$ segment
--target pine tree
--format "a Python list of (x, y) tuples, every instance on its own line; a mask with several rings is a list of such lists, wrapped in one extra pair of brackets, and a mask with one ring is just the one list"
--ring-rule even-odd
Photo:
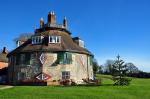
[(128, 78), (127, 75), (128, 70), (126, 65), (125, 64), (123, 60), (121, 60), (119, 55), (118, 54), (117, 59), (114, 63), (113, 66), (113, 73), (112, 74), (114, 82), (114, 85), (118, 85), (122, 86), (125, 85), (129, 85), (131, 80), (131, 79)]

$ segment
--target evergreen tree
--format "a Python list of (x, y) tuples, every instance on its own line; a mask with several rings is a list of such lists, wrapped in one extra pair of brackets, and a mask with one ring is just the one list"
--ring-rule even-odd
[(99, 65), (96, 59), (93, 59), (93, 71), (95, 75), (98, 71), (100, 66)]
[(128, 70), (126, 65), (125, 64), (123, 60), (121, 60), (119, 55), (118, 54), (117, 59), (114, 63), (113, 66), (113, 73), (112, 74), (114, 82), (114, 85), (118, 85), (122, 86), (125, 85), (129, 85), (131, 80), (131, 79), (128, 78), (127, 75)]

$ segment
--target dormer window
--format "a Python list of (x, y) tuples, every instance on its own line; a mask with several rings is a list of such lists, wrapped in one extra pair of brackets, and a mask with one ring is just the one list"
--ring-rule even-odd
[(49, 36), (49, 43), (60, 43), (61, 41), (61, 36)]
[(84, 41), (79, 38), (80, 37), (76, 37), (72, 39), (74, 40), (73, 41), (78, 45), (81, 47), (85, 48)]
[(18, 47), (24, 43), (24, 42), (18, 40), (17, 43), (17, 47)]
[(32, 37), (32, 44), (41, 44), (42, 42), (43, 36), (36, 36)]

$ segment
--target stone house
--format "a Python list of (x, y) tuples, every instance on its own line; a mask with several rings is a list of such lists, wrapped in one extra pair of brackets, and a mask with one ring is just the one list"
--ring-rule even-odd
[(8, 60), (7, 56), (8, 52), (6, 49), (6, 47), (4, 47), (2, 52), (0, 54), (0, 84), (5, 84), (7, 81), (7, 74), (8, 64)]
[(93, 72), (92, 60), (93, 56), (92, 53), (86, 49), (84, 45), (84, 41), (82, 40), (78, 37), (72, 38), (71, 36), (71, 32), (68, 30), (67, 25), (67, 19), (65, 18), (64, 17), (63, 24), (57, 24), (56, 20), (56, 16), (54, 12), (50, 12), (48, 15), (48, 21), (49, 22), (45, 23), (43, 18), (41, 18), (40, 22), (40, 26), (37, 30), (36, 28), (34, 35), (29, 39), (24, 42), (19, 46), (8, 54), (9, 61), (8, 74), (8, 80), (10, 84), (18, 85), (19, 84), (31, 84), (33, 85), (45, 83), (43, 84), (48, 85), (58, 85), (62, 82), (60, 81), (68, 80), (77, 84), (83, 84), (85, 83), (83, 79), (94, 79)]

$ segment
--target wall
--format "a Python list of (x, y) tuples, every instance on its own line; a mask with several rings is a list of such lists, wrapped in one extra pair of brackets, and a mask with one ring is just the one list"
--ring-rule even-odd
[[(11, 64), (9, 72), (10, 72), (9, 74), (11, 77), (8, 79), (12, 80), (13, 79), (13, 82), (16, 83), (17, 83), (18, 80), (23, 81), (28, 81), (42, 79), (43, 81), (43, 79), (51, 84), (53, 84), (49, 82), (57, 81), (62, 79), (62, 71), (70, 71), (70, 79), (73, 79), (77, 84), (83, 83), (82, 79), (86, 79), (88, 78), (93, 79), (93, 69), (91, 65), (90, 64), (90, 60), (89, 56), (84, 54), (72, 53), (72, 64), (62, 65), (64, 64), (56, 64), (57, 57), (57, 53), (50, 53), (46, 52), (48, 53), (31, 53), (33, 54), (31, 57), (31, 62), (30, 60), (31, 65), (25, 66), (27, 65), (15, 65)], [(40, 60), (43, 60), (41, 63)], [(13, 74), (13, 78), (10, 78), (12, 77)]]

